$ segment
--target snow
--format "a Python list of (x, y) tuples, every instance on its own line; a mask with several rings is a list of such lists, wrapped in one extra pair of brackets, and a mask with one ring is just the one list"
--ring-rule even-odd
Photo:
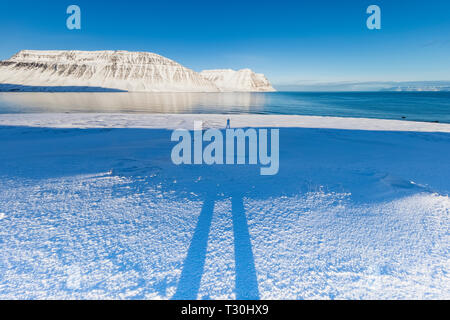
[(274, 91), (267, 79), (261, 74), (255, 74), (249, 69), (236, 71), (229, 70), (217, 81), (209, 77), (210, 72), (200, 74), (174, 61), (159, 55), (147, 52), (111, 51), (67, 51), (57, 50), (53, 51), (23, 50), (7, 60), (0, 62), (0, 91), (35, 91), (68, 92), (125, 91), (130, 92), (211, 92), (234, 91)]
[(244, 69), (236, 71), (229, 69), (220, 69), (216, 70), (205, 70), (200, 73), (200, 75), (216, 84), (222, 91), (227, 92), (243, 91), (252, 92), (273, 92), (275, 90), (267, 79), (263, 74), (257, 74), (249, 69)]
[(153, 53), (120, 51), (45, 51), (23, 50), (8, 60), (0, 62), (0, 83), (5, 84), (10, 91), (11, 85), (15, 85), (18, 90), (31, 90), (42, 91), (46, 86), (48, 91), (52, 91), (51, 86), (56, 91), (91, 91), (85, 87), (93, 87), (99, 91), (115, 89), (124, 91), (145, 92), (215, 92), (219, 91), (215, 85), (202, 77), (192, 70), (186, 68), (174, 61)]
[(135, 114), (113, 113), (50, 113), (46, 114), (0, 114), (0, 126), (18, 126), (64, 128), (135, 128), (158, 129), (182, 129), (193, 130), (195, 121), (203, 121), (203, 128), (225, 128), (228, 118), (232, 128), (258, 127), (271, 128), (300, 128), (334, 129), (355, 130), (386, 131), (433, 132), (450, 132), (450, 124), (442, 123), (420, 122), (382, 119), (329, 117), (317, 116), (277, 115), (256, 115), (234, 114), (227, 115), (217, 114)]
[[(450, 165), (450, 125), (387, 120), (282, 116), (234, 115), (37, 114), (0, 115), (0, 207), (3, 218), (0, 223), (0, 298), (66, 298), (170, 299), (174, 297), (209, 299), (245, 298), (282, 299), (383, 299), (450, 299), (449, 263)], [(234, 127), (280, 127), (280, 173), (272, 177), (261, 177), (257, 166), (174, 166), (170, 160), (170, 129), (181, 127), (192, 129), (193, 120), (204, 120), (209, 126), (223, 128), (228, 117)]]

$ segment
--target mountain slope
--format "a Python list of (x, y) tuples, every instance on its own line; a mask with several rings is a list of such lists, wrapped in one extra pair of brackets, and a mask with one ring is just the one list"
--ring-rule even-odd
[(156, 54), (147, 52), (107, 51), (49, 51), (23, 50), (18, 53), (8, 60), (0, 61), (0, 91), (119, 91), (142, 92), (231, 92), (275, 91), (264, 75), (255, 73), (249, 69), (237, 70), (206, 70), (200, 74), (183, 66), (177, 62)]
[(70, 91), (88, 91), (87, 88), (94, 88), (99, 90), (114, 89), (126, 91), (161, 92), (216, 92), (221, 91), (210, 81), (205, 79), (195, 72), (169, 59), (153, 53), (118, 51), (43, 51), (25, 50), (18, 53), (8, 60), (0, 62), (0, 84), (9, 84), (8, 88), (18, 88), (18, 90), (31, 91), (35, 88), (40, 92), (43, 87), (47, 87), (47, 91), (65, 91), (56, 88), (66, 88)]
[(200, 75), (207, 79), (211, 81), (216, 85), (223, 91), (231, 91), (268, 92), (275, 91), (266, 77), (262, 74), (258, 74), (249, 69), (244, 69), (236, 71), (229, 69), (220, 69), (216, 70), (205, 70), (200, 73)]

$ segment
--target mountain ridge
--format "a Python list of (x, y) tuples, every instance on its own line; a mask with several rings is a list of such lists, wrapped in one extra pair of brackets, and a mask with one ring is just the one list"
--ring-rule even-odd
[(275, 90), (267, 79), (263, 74), (254, 73), (251, 69), (246, 68), (241, 70), (223, 69), (204, 70), (199, 74), (212, 82), (224, 91), (234, 92), (235, 91), (246, 91), (273, 92)]
[[(228, 87), (233, 87), (235, 91), (260, 91), (257, 86), (252, 87), (252, 78), (261, 78), (261, 76), (252, 72), (246, 83), (240, 83), (241, 87), (234, 84), (225, 85), (225, 89), (198, 73), (181, 65), (175, 61), (151, 52), (133, 52), (121, 50), (87, 51), (73, 50), (69, 51), (61, 50), (42, 51), (38, 50), (22, 50), (7, 60), (0, 61), (0, 91), (108, 91), (151, 92), (218, 92), (229, 91)], [(95, 88), (90, 90), (86, 88)]]

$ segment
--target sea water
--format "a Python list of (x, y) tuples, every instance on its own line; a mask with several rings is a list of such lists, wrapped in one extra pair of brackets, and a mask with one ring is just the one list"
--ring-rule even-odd
[(450, 92), (307, 92), (242, 93), (133, 93), (121, 92), (61, 93), (39, 92), (32, 93), (18, 92), (11, 93), (0, 93), (0, 113), (66, 113), (70, 112), (97, 113), (201, 113), (224, 114), (273, 114), (327, 116), (390, 119), (450, 123)]

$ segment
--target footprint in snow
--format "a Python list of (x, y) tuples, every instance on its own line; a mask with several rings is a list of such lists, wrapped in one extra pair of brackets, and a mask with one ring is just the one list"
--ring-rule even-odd
[(383, 178), (381, 179), (384, 183), (393, 187), (406, 189), (419, 188), (423, 189), (423, 186), (417, 184), (413, 181), (407, 180), (393, 176), (388, 174)]

